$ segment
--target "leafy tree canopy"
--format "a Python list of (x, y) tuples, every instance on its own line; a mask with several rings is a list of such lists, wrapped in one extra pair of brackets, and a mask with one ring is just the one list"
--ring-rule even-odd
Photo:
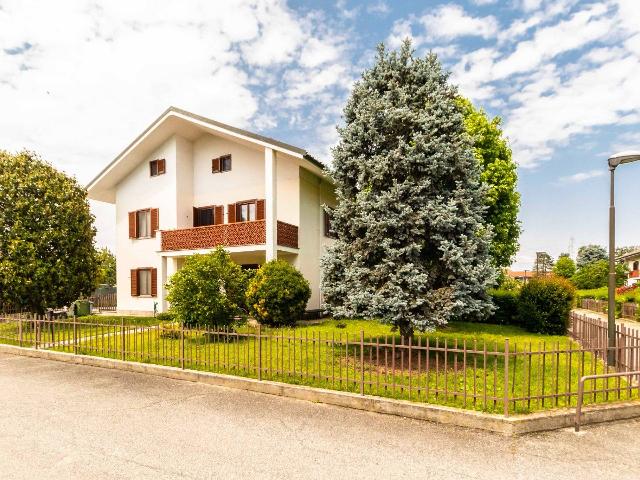
[(97, 285), (107, 285), (112, 286), (116, 285), (116, 259), (113, 253), (107, 248), (101, 248), (96, 250), (97, 262)]
[(553, 258), (546, 252), (536, 252), (536, 259), (533, 266), (533, 272), (537, 275), (543, 275), (543, 276), (552, 271), (554, 263)]
[(568, 256), (562, 255), (556, 262), (552, 270), (555, 275), (560, 276), (564, 278), (571, 278), (576, 272), (576, 266), (574, 261)]
[(496, 267), (506, 267), (510, 265), (519, 247), (518, 239), (521, 231), (518, 216), (520, 204), (520, 195), (517, 190), (517, 166), (512, 157), (512, 153), (507, 141), (500, 127), (501, 121), (500, 117), (489, 118), (484, 110), (475, 108), (469, 100), (461, 97), (458, 101), (464, 115), (465, 128), (472, 138), (474, 154), (481, 166), (481, 179), (488, 187), (485, 199), (487, 208), (484, 214), (485, 221), (493, 227), (493, 239), (491, 244), (490, 252)]
[[(597, 261), (589, 263), (579, 269), (571, 279), (578, 289), (594, 289), (607, 286), (608, 282), (608, 273), (609, 269), (607, 260), (597, 260)], [(616, 285), (620, 286), (624, 285), (627, 275), (626, 265), (622, 264), (616, 264)]]
[(586, 245), (579, 248), (576, 259), (576, 264), (579, 270), (580, 269), (591, 263), (601, 260), (607, 260), (608, 256), (605, 248), (599, 245)]
[(334, 150), (333, 176), (338, 200), (331, 223), (338, 239), (323, 258), (323, 289), (327, 305), (334, 315), (378, 319), (398, 326), (404, 335), (411, 335), (413, 328), (426, 329), (443, 324), (453, 318), (486, 317), (493, 309), (486, 290), (494, 283), (496, 273), (490, 254), (492, 230), (484, 219), (486, 191), (481, 179), (481, 170), (467, 133), (456, 89), (448, 83), (448, 77), (435, 55), (419, 58), (414, 57), (410, 42), (406, 41), (399, 51), (388, 52), (380, 45), (375, 63), (355, 85), (344, 111), (345, 127), (339, 128), (340, 142)]
[(94, 245), (95, 230), (85, 190), (77, 182), (30, 152), (25, 151), (15, 154), (0, 150), (0, 304), (41, 313), (47, 308), (67, 305), (81, 295), (88, 295), (96, 285), (97, 260)]

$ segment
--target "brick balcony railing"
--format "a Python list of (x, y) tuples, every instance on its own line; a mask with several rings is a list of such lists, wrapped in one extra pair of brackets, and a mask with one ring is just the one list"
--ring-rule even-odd
[(633, 270), (629, 272), (628, 277), (631, 278), (636, 278), (640, 276), (640, 271), (638, 270)]
[[(264, 219), (259, 221), (242, 222), (172, 230), (161, 231), (161, 250), (165, 251), (206, 249), (223, 246), (266, 245), (266, 223)], [(293, 248), (298, 248), (298, 227), (278, 220), (277, 231), (277, 245)]]

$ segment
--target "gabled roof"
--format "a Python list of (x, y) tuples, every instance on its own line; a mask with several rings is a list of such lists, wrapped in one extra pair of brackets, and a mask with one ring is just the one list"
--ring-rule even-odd
[(115, 187), (142, 159), (147, 157), (162, 142), (174, 134), (178, 134), (193, 140), (203, 133), (207, 132), (243, 142), (269, 148), (301, 160), (303, 166), (317, 174), (325, 169), (324, 165), (307, 153), (304, 149), (258, 134), (232, 126), (174, 107), (169, 107), (92, 180), (87, 186), (89, 198), (111, 203), (115, 203)]
[(617, 257), (617, 261), (622, 261), (630, 259), (637, 257), (640, 257), (640, 249), (632, 251), (631, 251)]

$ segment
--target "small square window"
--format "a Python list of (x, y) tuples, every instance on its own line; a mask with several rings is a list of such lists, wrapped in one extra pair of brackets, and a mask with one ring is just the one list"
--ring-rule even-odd
[(207, 226), (215, 224), (214, 217), (214, 211), (213, 207), (205, 207), (197, 209), (197, 216), (198, 214), (197, 225), (200, 226)]
[(158, 159), (150, 162), (150, 175), (153, 176), (157, 176), (165, 173), (166, 169), (165, 164), (165, 159)]

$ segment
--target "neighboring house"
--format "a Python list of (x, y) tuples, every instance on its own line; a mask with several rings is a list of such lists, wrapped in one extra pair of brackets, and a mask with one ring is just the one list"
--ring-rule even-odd
[(320, 258), (326, 246), (331, 242), (328, 219), (321, 205), (333, 206), (335, 202), (333, 186), (324, 174), (322, 164), (308, 155), (305, 150), (172, 107), (162, 114), (88, 185), (89, 199), (115, 204), (116, 208), (118, 311), (124, 313), (152, 313), (155, 303), (160, 313), (168, 308), (165, 284), (172, 274), (181, 268), (187, 256), (197, 253), (206, 253), (221, 244), (229, 251), (233, 260), (247, 268), (255, 268), (266, 261), (277, 258), (285, 260), (298, 268), (310, 283), (312, 294), (307, 310), (321, 309), (320, 274)]
[(511, 278), (515, 280), (519, 281), (523, 283), (527, 283), (531, 278), (533, 278), (535, 272), (525, 270), (523, 271), (519, 271), (507, 270), (507, 275)]
[(636, 250), (620, 256), (617, 259), (618, 262), (627, 264), (628, 268), (628, 277), (626, 283), (629, 286), (634, 284), (640, 280), (640, 250)]

